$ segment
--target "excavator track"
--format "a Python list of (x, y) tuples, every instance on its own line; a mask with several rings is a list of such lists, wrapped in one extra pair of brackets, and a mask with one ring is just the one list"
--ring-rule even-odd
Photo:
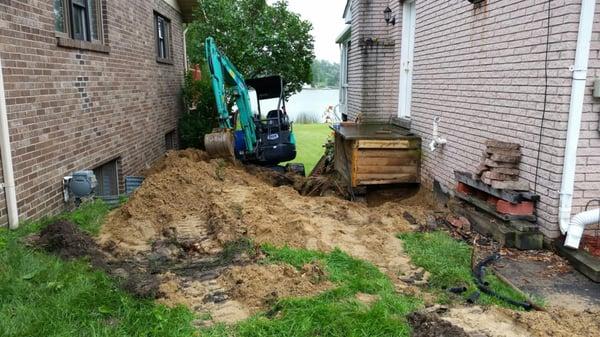
[(213, 158), (222, 158), (227, 159), (233, 161), (235, 160), (234, 145), (234, 135), (232, 130), (228, 130), (219, 129), (221, 130), (216, 130), (212, 133), (205, 135), (204, 141), (206, 150), (209, 155)]

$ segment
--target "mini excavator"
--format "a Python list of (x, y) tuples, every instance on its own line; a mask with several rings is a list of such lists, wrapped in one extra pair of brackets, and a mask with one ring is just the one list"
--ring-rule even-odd
[[(297, 173), (304, 174), (304, 167), (300, 164), (289, 164), (284, 167), (278, 165), (296, 158), (296, 144), (293, 129), (293, 125), (287, 114), (285, 104), (285, 84), (281, 76), (273, 76), (246, 80), (231, 61), (218, 48), (213, 37), (208, 37), (205, 42), (205, 52), (211, 75), (211, 83), (215, 98), (219, 117), (219, 128), (205, 136), (205, 146), (208, 153), (211, 157), (235, 159), (245, 163), (268, 167), (281, 171), (285, 170)], [(261, 111), (260, 101), (264, 100), (278, 98), (277, 108), (268, 112), (264, 118)], [(258, 105), (258, 114), (253, 114), (250, 97), (249, 86), (256, 92)], [(228, 93), (232, 93), (237, 107), (237, 112), (229, 111), (226, 98)]]

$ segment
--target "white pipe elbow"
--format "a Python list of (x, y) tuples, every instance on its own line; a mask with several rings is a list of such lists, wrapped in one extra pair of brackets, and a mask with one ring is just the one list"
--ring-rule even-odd
[(569, 248), (578, 249), (586, 226), (596, 223), (600, 222), (600, 208), (580, 213), (574, 216), (571, 220), (568, 228), (567, 235), (564, 246)]

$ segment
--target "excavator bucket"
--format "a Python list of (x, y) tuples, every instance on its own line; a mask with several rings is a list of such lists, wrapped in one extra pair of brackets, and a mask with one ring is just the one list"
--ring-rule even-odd
[(209, 155), (213, 158), (222, 158), (227, 159), (232, 161), (235, 159), (234, 146), (234, 131), (229, 129), (220, 129), (216, 130), (212, 133), (205, 135), (204, 141), (206, 150)]

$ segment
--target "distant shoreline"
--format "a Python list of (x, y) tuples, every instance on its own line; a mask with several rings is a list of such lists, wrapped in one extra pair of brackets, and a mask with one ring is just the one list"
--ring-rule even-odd
[(324, 90), (339, 90), (339, 88), (332, 88), (324, 87), (326, 88), (321, 88), (305, 87), (307, 88), (302, 88), (302, 91), (308, 90), (306, 91)]

